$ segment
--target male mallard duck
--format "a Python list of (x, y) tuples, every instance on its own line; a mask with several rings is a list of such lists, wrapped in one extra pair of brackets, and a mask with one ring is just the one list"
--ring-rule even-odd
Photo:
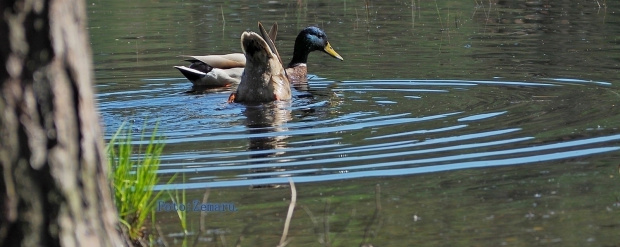
[(317, 27), (311, 26), (302, 30), (295, 39), (293, 58), (286, 68), (287, 75), (291, 83), (307, 82), (307, 65), (306, 65), (309, 53), (313, 51), (322, 51), (342, 61), (343, 59), (331, 46), (324, 31)]
[(265, 102), (277, 100), (287, 100), (291, 98), (291, 94), (290, 83), (306, 82), (307, 68), (306, 64), (309, 53), (316, 50), (322, 50), (333, 57), (343, 60), (339, 53), (335, 52), (327, 40), (325, 33), (320, 29), (316, 27), (309, 27), (302, 30), (296, 39), (293, 58), (285, 70), (281, 60), (270, 35), (269, 37), (260, 22), (258, 23), (262, 36), (252, 32), (244, 32), (241, 37), (242, 49), (246, 58), (246, 63), (244, 72), (236, 92), (231, 94), (228, 101), (233, 102)]
[[(221, 86), (230, 86), (239, 83), (246, 63), (246, 58), (244, 54), (238, 53), (223, 55), (197, 56), (191, 56), (187, 61), (193, 62), (189, 67), (181, 66), (174, 66), (196, 86), (210, 86), (214, 87)], [(321, 50), (338, 59), (343, 60), (339, 53), (335, 52), (327, 40), (325, 33), (317, 27), (307, 27), (299, 33), (295, 41), (293, 58), (286, 68), (286, 73), (291, 83), (305, 82), (307, 74), (307, 63), (308, 54), (313, 51)], [(267, 35), (273, 44), (277, 34), (277, 24), (274, 24), (269, 33), (258, 37), (267, 40)]]

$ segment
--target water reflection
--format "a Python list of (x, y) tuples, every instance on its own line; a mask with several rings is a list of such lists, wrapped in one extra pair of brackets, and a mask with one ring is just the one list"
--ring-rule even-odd
[[(244, 121), (250, 135), (248, 151), (271, 150), (275, 151), (286, 147), (286, 140), (289, 136), (277, 135), (277, 133), (287, 131), (286, 123), (292, 119), (291, 115), (290, 102), (284, 101), (279, 101), (275, 102), (256, 105), (247, 105), (243, 113), (246, 118)], [(273, 155), (277, 155), (277, 152), (270, 154), (251, 155), (251, 157), (272, 157)], [(265, 133), (276, 133), (276, 135), (262, 135)]]
[(258, 178), (266, 178), (271, 176), (275, 172), (285, 172), (286, 170), (275, 165), (279, 162), (285, 162), (285, 160), (279, 161), (272, 163), (267, 160), (275, 160), (286, 152), (283, 150), (287, 148), (286, 138), (290, 137), (283, 134), (287, 131), (286, 123), (292, 119), (291, 115), (290, 102), (284, 101), (275, 102), (252, 105), (253, 104), (246, 104), (243, 114), (246, 118), (244, 122), (250, 137), (248, 139), (249, 165), (253, 167), (260, 167), (251, 169), (248, 171)]

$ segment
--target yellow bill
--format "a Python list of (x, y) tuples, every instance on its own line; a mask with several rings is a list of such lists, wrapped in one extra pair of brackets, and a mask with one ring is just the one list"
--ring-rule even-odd
[(329, 43), (328, 41), (327, 44), (324, 49), (325, 52), (333, 57), (343, 61), (343, 58), (333, 49)]

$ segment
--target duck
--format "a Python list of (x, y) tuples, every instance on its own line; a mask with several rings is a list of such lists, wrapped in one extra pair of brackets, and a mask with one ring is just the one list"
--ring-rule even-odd
[[(188, 56), (187, 61), (191, 62), (190, 67), (182, 66), (175, 66), (186, 78), (192, 82), (194, 86), (207, 87), (232, 87), (240, 84), (247, 62), (247, 55), (244, 49), (244, 53), (236, 53), (221, 55), (193, 56)], [(305, 28), (297, 35), (294, 46), (293, 57), (291, 61), (285, 68), (285, 74), (289, 82), (294, 84), (307, 82), (307, 61), (309, 53), (320, 50), (337, 59), (343, 61), (343, 59), (331, 46), (324, 31), (318, 27), (310, 26)], [(273, 44), (275, 42), (277, 34), (277, 23), (273, 24), (269, 32), (265, 32), (259, 21), (259, 29), (262, 29), (260, 35), (255, 33), (247, 32), (243, 32), (241, 39), (246, 38), (252, 40), (259, 38), (265, 41), (266, 47), (270, 47), (269, 42), (274, 47), (263, 51), (265, 55), (269, 53), (274, 53), (280, 62), (282, 61)], [(255, 48), (265, 49), (264, 43), (257, 41)]]
[(240, 82), (235, 92), (231, 93), (228, 100), (229, 103), (236, 102), (267, 102), (291, 99), (291, 90), (290, 83), (280, 57), (271, 37), (269, 37), (260, 21), (258, 24), (261, 35), (254, 32), (243, 32), (241, 36), (241, 46), (246, 62)]
[(241, 36), (241, 46), (246, 59), (245, 68), (238, 87), (229, 97), (228, 102), (263, 102), (291, 100), (291, 84), (303, 82), (307, 82), (307, 61), (309, 53), (317, 50), (321, 50), (335, 58), (342, 60), (344, 59), (333, 49), (328, 41), (325, 33), (319, 27), (308, 27), (304, 29), (298, 34), (294, 47), (294, 53), (291, 62), (285, 67), (278, 53), (272, 38), (265, 30), (260, 21), (258, 24), (261, 35), (253, 32), (244, 32)]

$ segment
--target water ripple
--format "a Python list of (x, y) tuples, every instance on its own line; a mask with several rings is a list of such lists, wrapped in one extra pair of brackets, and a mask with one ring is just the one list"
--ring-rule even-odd
[[(225, 103), (229, 92), (216, 91), (193, 94), (184, 94), (182, 85), (172, 86), (178, 90), (168, 91), (161, 89), (176, 79), (147, 80), (148, 84), (135, 90), (115, 92), (104, 86), (99, 100), (106, 125), (119, 126), (121, 120), (149, 118), (135, 123), (136, 132), (148, 131), (156, 121), (160, 122), (161, 133), (166, 136), (166, 153), (162, 156), (161, 174), (186, 173), (189, 183), (162, 185), (157, 189), (184, 187), (189, 188), (259, 185), (287, 182), (286, 177), (292, 177), (295, 182), (312, 182), (380, 176), (394, 176), (465, 169), (527, 164), (614, 152), (619, 149), (620, 136), (609, 118), (617, 115), (614, 108), (604, 108), (610, 100), (604, 98), (596, 85), (609, 86), (604, 83), (566, 79), (550, 79), (546, 82), (523, 82), (492, 80), (410, 80), (330, 81), (313, 78), (308, 87), (295, 92), (293, 102), (280, 102), (251, 106)], [(582, 109), (578, 103), (585, 103), (602, 109)], [(599, 94), (582, 94), (584, 85)], [(587, 116), (587, 120), (569, 121), (577, 116)], [(138, 145), (147, 143), (139, 140), (133, 143)], [(610, 92), (608, 97), (618, 97)]]
[[(295, 183), (316, 182), (321, 182), (335, 180), (373, 177), (388, 176), (398, 176), (418, 174), (434, 172), (441, 172), (460, 169), (465, 169), (514, 165), (556, 160), (615, 151), (620, 150), (620, 147), (605, 147), (603, 148), (594, 148), (581, 150), (531, 156), (497, 160), (477, 161), (448, 164), (436, 166), (430, 166), (382, 170), (363, 171), (351, 173), (345, 171), (340, 173), (323, 175), (301, 176), (296, 176), (292, 178)], [(156, 190), (163, 190), (184, 188), (188, 189), (209, 188), (258, 185), (273, 184), (285, 184), (289, 181), (287, 177), (280, 177), (260, 178), (249, 180), (219, 181), (215, 182), (193, 183), (188, 183), (181, 185), (159, 185), (154, 188)]]

